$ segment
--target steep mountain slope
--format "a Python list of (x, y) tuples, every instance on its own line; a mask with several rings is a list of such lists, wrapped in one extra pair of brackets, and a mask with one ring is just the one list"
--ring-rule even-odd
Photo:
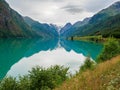
[(66, 31), (69, 31), (69, 34), (67, 34), (67, 37), (76, 36), (80, 36), (95, 35), (112, 36), (110, 35), (117, 37), (119, 37), (120, 35), (120, 25), (119, 27), (120, 23), (120, 1), (118, 2), (117, 2), (113, 4), (107, 8), (102, 10), (96, 14), (92, 17), (90, 19), (87, 24), (86, 24), (82, 26), (81, 25), (81, 24), (76, 25), (79, 27), (75, 28), (71, 28), (71, 31), (70, 29)]
[(90, 18), (86, 18), (82, 21), (79, 21), (72, 25), (75, 27), (78, 27), (83, 26), (87, 24), (88, 24), (88, 23), (91, 18), (89, 17)]
[(29, 17), (24, 17), (25, 22), (29, 25), (32, 29), (33, 30), (35, 31), (43, 37), (47, 37), (51, 38), (54, 37), (58, 37), (57, 26), (52, 24), (48, 25), (49, 24), (45, 24), (39, 23), (39, 22), (34, 20)]
[(118, 2), (116, 2), (107, 8), (102, 10), (96, 14), (92, 17), (89, 23), (97, 23), (95, 22), (103, 20), (111, 16), (116, 16), (114, 15), (120, 14), (120, 1)]
[(77, 30), (73, 33), (71, 34), (74, 36), (80, 36), (95, 35), (103, 35), (104, 37), (113, 36), (117, 38), (119, 38), (120, 36), (120, 14), (114, 16), (112, 16), (100, 21), (101, 22), (97, 22), (94, 24), (88, 24), (80, 28), (76, 29)]
[(72, 26), (72, 24), (71, 23), (67, 23), (63, 28), (61, 28), (60, 32), (60, 36), (66, 36), (68, 34), (66, 33), (70, 31), (68, 31)]
[(91, 18), (86, 18), (82, 21), (79, 21), (72, 25), (73, 24), (68, 23), (61, 29), (60, 33), (61, 37), (70, 37), (68, 36), (75, 32), (76, 29), (81, 27), (87, 24), (88, 24), (88, 23), (90, 19)]
[(4, 1), (6, 0), (0, 0), (0, 37), (8, 38), (11, 37), (31, 37), (38, 36), (35, 32), (31, 30), (31, 29), (24, 21), (21, 15), (19, 14), (15, 11), (9, 7), (9, 5)]

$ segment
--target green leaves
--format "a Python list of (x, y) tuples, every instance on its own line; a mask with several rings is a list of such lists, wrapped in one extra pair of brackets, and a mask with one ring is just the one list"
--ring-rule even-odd
[(0, 83), (0, 90), (49, 90), (53, 89), (59, 85), (68, 78), (67, 74), (68, 68), (64, 68), (66, 67), (55, 65), (57, 66), (52, 66), (49, 68), (44, 68), (37, 66), (30, 71), (29, 70), (29, 74), (24, 76), (20, 76), (17, 81), (15, 78), (11, 77), (7, 77), (1, 81), (3, 82)]
[(89, 70), (94, 69), (95, 65), (96, 64), (92, 61), (91, 61), (90, 57), (87, 57), (85, 61), (84, 65), (81, 66), (79, 71), (82, 72), (86, 71), (84, 70)]
[(67, 75), (66, 77), (68, 69), (69, 68), (65, 68), (62, 66), (55, 65), (57, 66), (51, 66), (51, 67), (46, 69), (41, 67), (37, 67), (32, 69), (30, 72), (30, 74), (29, 74), (32, 85), (33, 85), (32, 88), (40, 88), (38, 89), (43, 88), (48, 88), (52, 89), (56, 87), (56, 86), (60, 84), (67, 79)]
[(18, 88), (18, 84), (15, 78), (11, 77), (7, 77), (5, 78), (4, 78), (0, 84), (0, 90), (17, 90)]
[(115, 39), (111, 38), (105, 43), (102, 53), (98, 56), (97, 61), (100, 62), (110, 59), (115, 56), (119, 54), (120, 52), (120, 45), (119, 41), (118, 41)]

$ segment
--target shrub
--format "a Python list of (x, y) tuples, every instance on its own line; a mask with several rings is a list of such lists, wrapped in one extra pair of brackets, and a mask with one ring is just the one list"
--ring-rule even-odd
[(11, 77), (7, 77), (3, 79), (0, 84), (0, 90), (18, 90), (18, 84), (15, 78)]
[(57, 66), (52, 66), (49, 68), (43, 68), (38, 66), (34, 68), (33, 67), (31, 71), (29, 71), (29, 74), (24, 76), (20, 76), (16, 81), (16, 78), (10, 77), (8, 77), (4, 78), (0, 84), (0, 90), (49, 90), (53, 89), (59, 85), (68, 78), (67, 74), (68, 68), (64, 68), (66, 67), (55, 65)]
[[(18, 82), (18, 86), (20, 90), (30, 90), (31, 84), (30, 79), (28, 75), (24, 75), (26, 76), (20, 76)], [(18, 89), (17, 88), (17, 90), (18, 90)]]
[(98, 56), (97, 61), (98, 62), (102, 62), (106, 60), (108, 60), (113, 57), (119, 54), (120, 52), (120, 45), (119, 41), (115, 40), (117, 39), (111, 38), (104, 44), (104, 47), (100, 55)]
[(84, 65), (81, 66), (79, 71), (82, 72), (84, 72), (86, 70), (90, 70), (94, 69), (95, 65), (96, 64), (92, 61), (91, 61), (90, 57), (87, 57), (85, 61)]
[(67, 74), (68, 68), (63, 68), (65, 67), (61, 66), (55, 65), (57, 66), (53, 66), (49, 68), (45, 69), (46, 68), (37, 67), (32, 69), (29, 74), (32, 86), (31, 88), (34, 89), (34, 88), (39, 89), (45, 90), (44, 89), (46, 90), (47, 89), (52, 89), (56, 87), (56, 86), (60, 84), (67, 79)]

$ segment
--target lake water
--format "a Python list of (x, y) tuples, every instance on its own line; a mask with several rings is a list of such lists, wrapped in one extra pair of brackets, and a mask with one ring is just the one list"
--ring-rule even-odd
[(37, 65), (44, 67), (49, 67), (52, 65), (63, 65), (70, 68), (69, 72), (73, 73), (74, 74), (84, 62), (86, 58), (88, 55), (92, 57), (91, 58), (92, 60), (96, 60), (95, 59), (101, 51), (103, 46), (100, 44), (91, 42), (77, 41), (58, 40), (58, 39), (51, 40), (33, 39), (0, 39), (0, 79), (1, 79), (7, 75), (18, 77), (16, 76), (21, 75), (27, 74), (30, 69), (31, 71), (31, 68), (36, 66)]

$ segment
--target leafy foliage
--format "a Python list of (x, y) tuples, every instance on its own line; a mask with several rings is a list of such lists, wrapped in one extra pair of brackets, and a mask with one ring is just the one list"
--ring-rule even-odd
[(17, 81), (15, 78), (11, 77), (7, 77), (2, 80), (0, 84), (0, 90), (49, 90), (53, 89), (59, 85), (68, 78), (67, 74), (68, 68), (63, 68), (65, 67), (61, 66), (55, 65), (57, 66), (50, 66), (52, 67), (45, 69), (47, 68), (43, 68), (38, 66), (34, 68), (33, 67), (31, 71), (29, 71), (29, 74), (24, 76), (20, 76)]
[(86, 71), (87, 70), (93, 69), (95, 67), (95, 63), (92, 61), (91, 61), (90, 57), (87, 57), (85, 61), (84, 65), (81, 66), (79, 71), (82, 72)]
[(34, 68), (30, 71), (30, 74), (29, 74), (32, 86), (31, 88), (33, 89), (35, 88), (42, 89), (40, 88), (44, 89), (48, 88), (52, 89), (58, 85), (60, 84), (67, 79), (66, 73), (67, 75), (68, 68), (64, 68), (62, 65), (61, 67), (56, 65), (56, 66), (53, 67), (53, 66), (47, 69), (38, 67)]
[(15, 78), (11, 77), (6, 77), (8, 78), (5, 78), (1, 81), (0, 86), (0, 90), (17, 90), (18, 88), (18, 84)]
[(99, 62), (107, 60), (119, 54), (120, 54), (120, 45), (119, 41), (118, 41), (115, 39), (111, 38), (105, 43), (102, 53), (98, 56), (97, 61)]

